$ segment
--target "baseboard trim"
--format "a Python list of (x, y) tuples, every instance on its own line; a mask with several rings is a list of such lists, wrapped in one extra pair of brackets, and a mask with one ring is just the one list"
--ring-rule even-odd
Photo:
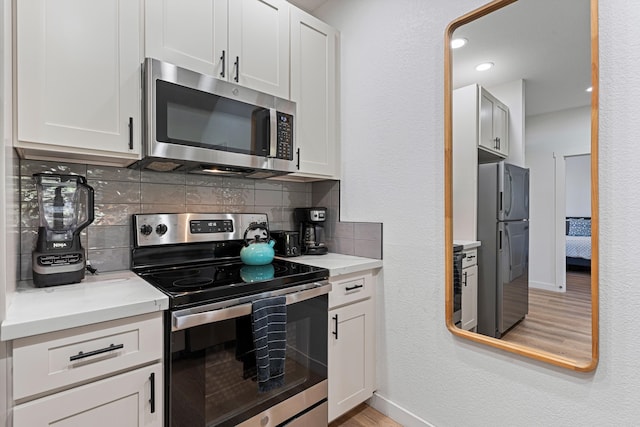
[(375, 392), (371, 398), (366, 402), (372, 407), (383, 414), (406, 427), (436, 427), (421, 418), (391, 401), (377, 392)]

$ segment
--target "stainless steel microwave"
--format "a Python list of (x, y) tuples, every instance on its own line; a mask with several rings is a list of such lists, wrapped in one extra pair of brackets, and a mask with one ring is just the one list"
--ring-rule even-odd
[(145, 126), (143, 140), (143, 158), (133, 167), (157, 171), (170, 171), (183, 170), (196, 173), (235, 174), (256, 178), (263, 178), (285, 174), (297, 171), (299, 162), (294, 137), (295, 103), (287, 100), (263, 93), (154, 59), (146, 58), (144, 68)]

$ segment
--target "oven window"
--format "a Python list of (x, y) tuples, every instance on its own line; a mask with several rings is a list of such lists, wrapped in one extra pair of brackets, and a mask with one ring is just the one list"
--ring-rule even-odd
[(159, 142), (170, 143), (247, 154), (263, 156), (268, 155), (269, 129), (269, 110), (249, 104), (161, 80), (156, 80), (156, 137)]
[(235, 425), (262, 412), (272, 406), (319, 383), (327, 378), (327, 321), (328, 297), (324, 295), (287, 306), (286, 351), (284, 374), (284, 385), (266, 392), (259, 392), (256, 377), (256, 362), (250, 316), (243, 316), (171, 333), (168, 397), (171, 427), (228, 426)]

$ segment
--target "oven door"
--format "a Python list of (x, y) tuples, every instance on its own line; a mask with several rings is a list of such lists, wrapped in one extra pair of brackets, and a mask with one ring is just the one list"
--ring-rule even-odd
[(296, 422), (308, 414), (321, 415), (326, 426), (327, 372), (327, 337), (328, 293), (332, 286), (324, 282), (317, 287), (286, 294), (286, 344), (283, 385), (266, 392), (259, 391), (256, 379), (256, 361), (251, 322), (251, 302), (213, 310), (183, 310), (167, 314), (171, 330), (167, 353), (166, 425), (174, 427), (226, 426), (247, 425), (273, 426)]

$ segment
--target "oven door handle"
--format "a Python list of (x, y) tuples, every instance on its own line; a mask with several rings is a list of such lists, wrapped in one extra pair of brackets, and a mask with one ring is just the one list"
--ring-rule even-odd
[[(177, 331), (197, 326), (240, 317), (250, 315), (252, 311), (252, 302), (247, 302), (216, 309), (197, 312), (193, 312), (189, 309), (178, 311), (172, 313), (172, 331)], [(328, 294), (331, 289), (331, 284), (327, 283), (314, 283), (310, 289), (308, 284), (295, 287), (253, 296), (254, 300), (270, 297), (279, 296), (286, 296), (286, 305), (293, 304), (323, 295)]]

